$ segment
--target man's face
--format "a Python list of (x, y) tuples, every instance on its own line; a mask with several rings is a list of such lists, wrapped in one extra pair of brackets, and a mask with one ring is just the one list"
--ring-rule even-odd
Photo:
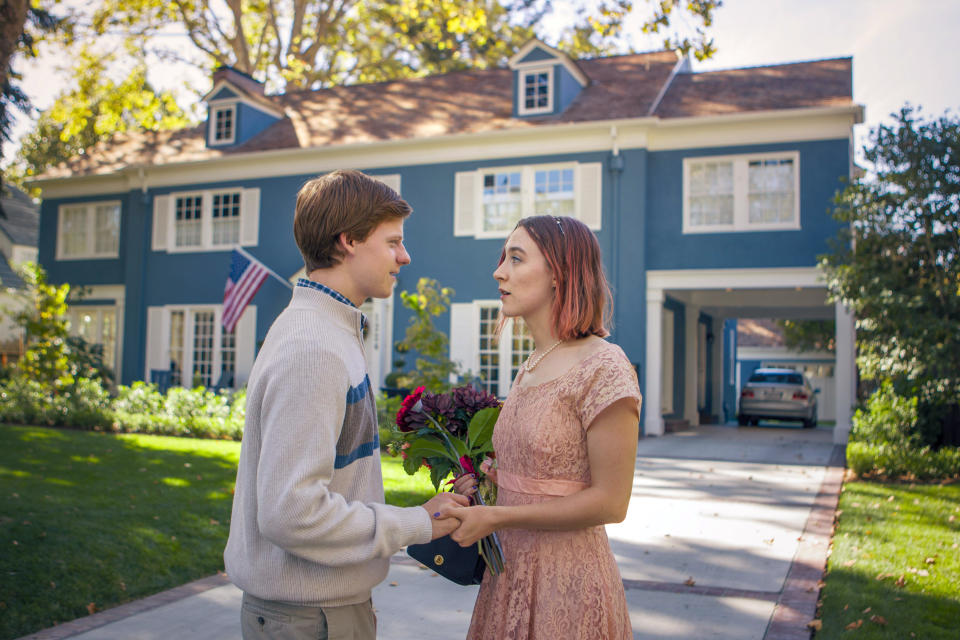
[(362, 242), (354, 242), (352, 255), (349, 260), (351, 276), (356, 288), (356, 294), (361, 302), (371, 297), (378, 298), (386, 298), (391, 296), (400, 267), (410, 263), (411, 259), (403, 244), (403, 219), (397, 218), (383, 222)]

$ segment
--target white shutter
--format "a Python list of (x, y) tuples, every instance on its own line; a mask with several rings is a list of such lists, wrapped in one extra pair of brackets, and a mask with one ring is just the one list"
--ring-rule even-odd
[(260, 189), (254, 188), (252, 189), (243, 189), (241, 199), (241, 219), (240, 244), (243, 246), (254, 246), (258, 245), (258, 240), (260, 209)]
[(578, 210), (577, 217), (592, 230), (600, 230), (602, 221), (602, 163), (586, 163), (578, 165), (577, 178), (577, 200)]
[(478, 375), (478, 364), (477, 360), (479, 344), (479, 317), (475, 305), (471, 303), (452, 303), (450, 311), (450, 359), (459, 363), (466, 380)]
[(167, 240), (172, 197), (168, 195), (154, 197), (152, 236), (152, 251), (165, 251), (167, 248)]
[(169, 349), (169, 315), (163, 306), (154, 306), (147, 309), (146, 346), (146, 364), (144, 376), (144, 380), (150, 382), (150, 369), (169, 370), (170, 366)]
[(389, 174), (387, 175), (371, 175), (370, 177), (375, 179), (383, 183), (401, 195), (401, 178), (400, 174)]
[(479, 186), (479, 172), (472, 171), (470, 172), (457, 172), (455, 178), (454, 236), (461, 236), (475, 235), (477, 227), (477, 217), (479, 213), (477, 205), (477, 193)]
[(235, 340), (236, 354), (234, 387), (239, 388), (246, 384), (252, 368), (255, 357), (255, 350), (257, 307), (249, 304), (242, 314), (235, 327)]

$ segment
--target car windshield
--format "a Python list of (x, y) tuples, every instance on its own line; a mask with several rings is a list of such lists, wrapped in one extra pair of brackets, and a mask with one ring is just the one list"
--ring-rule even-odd
[(803, 380), (802, 375), (798, 373), (768, 372), (755, 372), (749, 379), (749, 383), (771, 383), (790, 384), (803, 385)]

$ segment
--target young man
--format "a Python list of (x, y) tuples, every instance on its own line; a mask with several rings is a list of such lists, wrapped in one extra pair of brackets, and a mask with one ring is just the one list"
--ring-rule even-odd
[(376, 630), (370, 590), (387, 576), (390, 556), (402, 546), (425, 542), (451, 532), (459, 523), (430, 517), (446, 505), (467, 503), (463, 496), (441, 493), (420, 507), (400, 508), (384, 504), (375, 401), (366, 369), (362, 335), (365, 319), (357, 307), (369, 297), (389, 297), (400, 268), (411, 261), (403, 245), (403, 222), (412, 209), (388, 186), (355, 171), (337, 171), (306, 183), (298, 194), (293, 231), (309, 277), (298, 282), (289, 304), (272, 325), (259, 352), (247, 386), (247, 411), (228, 542), (224, 554), (227, 575), (244, 592), (241, 619), (243, 638), (345, 638), (375, 640)]

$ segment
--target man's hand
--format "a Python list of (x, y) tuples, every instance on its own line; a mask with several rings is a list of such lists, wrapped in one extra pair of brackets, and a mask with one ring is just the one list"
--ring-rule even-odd
[(449, 534), (456, 530), (460, 523), (456, 517), (446, 516), (441, 517), (439, 513), (447, 511), (449, 507), (469, 506), (469, 499), (465, 496), (446, 492), (438, 494), (421, 506), (430, 514), (432, 529), (432, 540)]

